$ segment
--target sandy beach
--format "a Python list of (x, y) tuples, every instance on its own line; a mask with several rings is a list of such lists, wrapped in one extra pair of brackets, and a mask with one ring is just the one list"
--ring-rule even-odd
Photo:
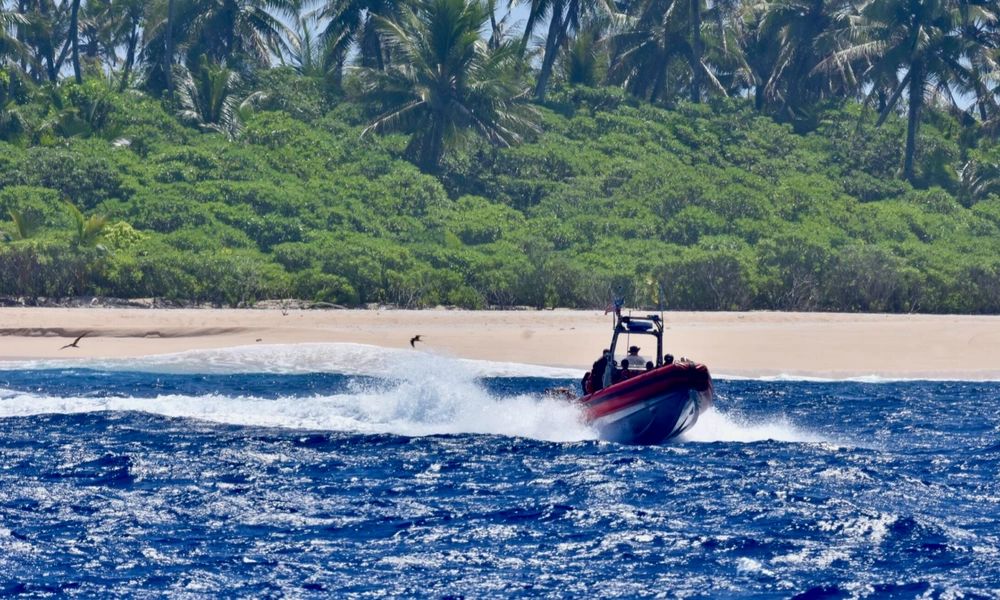
[[(315, 342), (347, 342), (408, 349), (411, 336), (421, 334), (424, 341), (418, 348), (457, 357), (556, 366), (587, 368), (609, 341), (611, 317), (599, 311), (550, 310), (546, 311), (376, 310), (288, 310), (54, 308), (0, 308), (0, 360), (98, 358), (117, 358), (246, 345)], [(708, 364), (714, 373), (742, 376), (799, 375), (840, 378), (871, 375), (911, 378), (1000, 379), (1000, 316), (842, 314), (761, 312), (739, 313), (667, 312), (666, 351)], [(84, 332), (88, 332), (77, 348), (59, 349)], [(653, 338), (639, 336), (636, 343), (649, 345)], [(652, 346), (643, 353), (654, 354)]]

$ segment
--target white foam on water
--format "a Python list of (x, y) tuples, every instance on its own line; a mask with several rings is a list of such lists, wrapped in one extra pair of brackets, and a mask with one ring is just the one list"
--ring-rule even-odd
[[(209, 394), (200, 396), (164, 395), (153, 398), (85, 397), (55, 397), (0, 389), (0, 417), (100, 411), (138, 411), (167, 416), (191, 418), (227, 424), (373, 433), (388, 433), (413, 436), (466, 433), (510, 435), (554, 441), (576, 441), (596, 438), (596, 433), (584, 424), (581, 410), (570, 402), (531, 395), (496, 396), (489, 393), (475, 381), (483, 372), (482, 366), (469, 361), (457, 361), (425, 353), (410, 352), (399, 354), (393, 362), (393, 380), (355, 384), (345, 392), (327, 395), (287, 397), (277, 399)], [(230, 354), (213, 355), (228, 362), (212, 361), (203, 353), (198, 356), (214, 369), (229, 373), (238, 365)], [(254, 353), (257, 361), (270, 359), (274, 353)], [(190, 356), (167, 364), (189, 366)], [(287, 363), (274, 363), (274, 367), (287, 374)], [(316, 372), (314, 360), (305, 372)], [(146, 365), (132, 365), (133, 369), (145, 370)], [(328, 353), (321, 351), (322, 360), (329, 360)], [(362, 350), (360, 358), (372, 358)]]
[(314, 373), (338, 373), (351, 375), (395, 376), (406, 366), (429, 357), (462, 365), (463, 370), (477, 377), (527, 377), (580, 379), (585, 370), (502, 362), (452, 358), (428, 351), (395, 349), (363, 344), (343, 343), (304, 343), (243, 346), (217, 349), (204, 349), (135, 358), (109, 359), (61, 359), (22, 361), (0, 361), (0, 369), (25, 369), (80, 368), (168, 373), (226, 374), (251, 373), (297, 374)]
[(171, 417), (191, 418), (225, 424), (366, 433), (388, 433), (411, 436), (466, 433), (507, 435), (562, 442), (595, 439), (597, 435), (583, 423), (578, 410), (567, 403), (530, 397), (471, 399), (455, 402), (456, 398), (444, 398), (432, 404), (423, 399), (400, 398), (399, 393), (325, 396), (270, 399), (214, 395), (196, 396), (166, 395), (153, 398), (109, 398), (52, 397), (29, 394), (12, 394), (8, 392), (0, 403), (0, 418), (46, 414), (71, 414), (101, 411), (137, 411)]
[[(428, 350), (399, 349), (353, 343), (302, 343), (298, 344), (263, 344), (215, 349), (206, 349), (134, 358), (108, 359), (55, 359), (16, 361), (0, 361), (0, 370), (82, 368), (171, 373), (193, 373), (216, 374), (249, 373), (299, 374), (304, 373), (337, 373), (357, 375), (393, 376), (398, 369), (398, 362), (414, 355), (444, 356)], [(994, 374), (987, 373), (968, 377), (946, 378), (922, 378), (888, 377), (874, 374), (842, 377), (828, 377), (797, 374), (780, 374), (755, 377), (715, 373), (714, 379), (774, 382), (809, 382), (824, 383), (851, 382), (875, 384), (915, 381), (1000, 381)], [(576, 368), (553, 367), (520, 363), (451, 358), (464, 365), (480, 377), (531, 377), (578, 380), (586, 369), (586, 365)]]
[(711, 408), (700, 416), (696, 425), (681, 436), (681, 440), (696, 442), (742, 442), (746, 443), (771, 440), (784, 442), (821, 443), (830, 441), (820, 435), (793, 424), (784, 417), (778, 417), (763, 421), (751, 421), (732, 414), (723, 413)]
[[(583, 423), (580, 409), (564, 401), (529, 395), (498, 397), (490, 394), (475, 382), (480, 377), (533, 377), (578, 380), (581, 370), (522, 364), (451, 358), (426, 351), (392, 349), (369, 345), (340, 343), (313, 343), (307, 344), (261, 345), (191, 351), (137, 358), (27, 361), (0, 363), (0, 369), (87, 368), (112, 371), (215, 374), (265, 373), (280, 374), (335, 373), (381, 377), (390, 379), (333, 395), (276, 399), (214, 395), (196, 396), (162, 396), (155, 398), (107, 398), (93, 397), (59, 398), (0, 391), (0, 417), (107, 410), (134, 410), (174, 417), (188, 417), (229, 424), (412, 435), (476, 433), (509, 435), (556, 441), (595, 439), (597, 434)], [(824, 437), (797, 426), (782, 417), (756, 422), (712, 409), (701, 416), (696, 426), (679, 441), (704, 442), (753, 442), (769, 440), (813, 443), (830, 442)], [(777, 376), (757, 379), (773, 381), (784, 380), (831, 381), (826, 379)]]

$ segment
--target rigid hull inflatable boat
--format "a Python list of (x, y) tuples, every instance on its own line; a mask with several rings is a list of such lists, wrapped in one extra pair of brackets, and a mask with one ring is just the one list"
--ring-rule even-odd
[[(658, 314), (643, 317), (621, 316), (616, 309), (614, 328), (611, 345), (582, 381), (585, 394), (577, 400), (584, 408), (587, 421), (598, 431), (601, 439), (628, 444), (657, 444), (681, 434), (695, 425), (699, 416), (713, 405), (713, 386), (707, 366), (683, 359), (674, 362), (670, 355), (663, 356), (663, 320)], [(638, 346), (631, 346), (620, 361), (614, 360), (622, 336), (650, 336), (655, 337), (657, 352), (655, 361), (647, 361), (638, 354)]]

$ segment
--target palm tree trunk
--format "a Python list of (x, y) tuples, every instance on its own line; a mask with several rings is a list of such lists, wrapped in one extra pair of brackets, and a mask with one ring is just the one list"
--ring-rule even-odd
[(500, 38), (501, 31), (500, 33), (496, 19), (496, 11), (495, 0), (490, 0), (488, 3), (488, 7), (490, 18), (491, 34), (488, 40), (488, 47), (491, 49), (496, 49), (501, 42)]
[[(56, 61), (55, 48), (52, 37), (48, 37), (44, 39), (39, 39), (35, 47), (37, 52), (38, 62), (42, 63), (44, 58), (44, 67), (47, 75), (50, 82), (55, 83), (58, 81), (58, 73), (62, 60)], [(41, 17), (47, 17), (49, 13), (47, 4), (44, 1), (37, 4), (36, 10)], [(28, 8), (31, 3), (24, 3), (24, 12), (27, 12)]]
[(164, 62), (163, 68), (166, 79), (168, 95), (173, 96), (174, 92), (174, 85), (172, 73), (172, 68), (174, 48), (173, 31), (175, 0), (168, 0), (166, 27), (166, 44)]
[(118, 91), (123, 92), (127, 89), (129, 82), (131, 70), (135, 60), (135, 54), (138, 43), (139, 34), (137, 29), (134, 26), (129, 35), (127, 45), (127, 51), (123, 67), (121, 80)]
[[(20, 43), (25, 44), (25, 32), (26, 28), (22, 25), (18, 25), (16, 29), (16, 38)], [(26, 53), (21, 55), (20, 60), (20, 67), (23, 72), (28, 73), (29, 62)], [(23, 15), (26, 14), (28, 8), (26, 2), (22, 1), (17, 4), (17, 11)]]
[(341, 90), (343, 81), (345, 59), (342, 55), (334, 59), (335, 67), (331, 70), (327, 70), (326, 72), (335, 90)]
[(359, 52), (360, 50), (362, 65), (382, 71), (385, 71), (386, 65), (383, 50), (383, 44), (374, 19), (370, 16), (366, 22), (361, 36)]
[(884, 92), (879, 91), (880, 115), (876, 122), (876, 127), (880, 127), (884, 123), (891, 111), (896, 105), (903, 91), (908, 88), (915, 72), (913, 68), (911, 68), (897, 86), (887, 101), (884, 98)]
[[(78, 35), (78, 20), (79, 0), (74, 0), (71, 6), (71, 13), (69, 26), (66, 37), (58, 56), (52, 63), (51, 58), (49, 62), (50, 79), (53, 83), (57, 82), (59, 73), (66, 60), (67, 56), (71, 56), (71, 61), (74, 66), (74, 71), (77, 78), (77, 83), (81, 83), (82, 79), (79, 74), (79, 59), (77, 43)], [(44, 3), (40, 3), (39, 7), (44, 6)], [(45, 14), (43, 10), (39, 13)]]
[(543, 101), (545, 96), (547, 86), (554, 66), (554, 62), (565, 33), (568, 22), (569, 15), (566, 15), (567, 22), (563, 17), (563, 2), (558, 2), (553, 5), (553, 11), (550, 21), (543, 61), (536, 85), (535, 95), (537, 100)]
[(76, 83), (81, 84), (83, 80), (80, 62), (79, 45), (79, 16), (80, 0), (74, 0), (71, 6), (71, 13), (69, 30), (70, 40), (72, 51), (72, 61)]
[(532, 5), (529, 9), (529, 13), (522, 37), (520, 48), (520, 52), (522, 56), (526, 52), (531, 36), (534, 31), (535, 25), (539, 15), (536, 13), (534, 2), (531, 2)]
[(230, 8), (226, 20), (227, 25), (226, 40), (226, 45), (223, 56), (218, 57), (221, 62), (225, 63), (227, 58), (231, 58), (235, 56), (237, 52), (236, 48), (237, 44), (236, 29), (238, 8), (230, 1), (225, 4)]
[(693, 103), (699, 103), (701, 98), (702, 58), (704, 52), (701, 34), (701, 0), (689, 0), (690, 4), (691, 47), (692, 53), (692, 78), (691, 83), (690, 98)]
[(442, 115), (437, 115), (433, 120), (431, 127), (423, 141), (420, 150), (419, 162), (422, 170), (426, 173), (436, 173), (440, 167), (440, 163), (444, 154), (444, 146), (445, 124), (447, 119)]
[(912, 183), (914, 182), (914, 165), (916, 138), (918, 132), (920, 116), (924, 94), (924, 75), (921, 64), (917, 63), (911, 66), (912, 77), (910, 79), (908, 115), (906, 143), (902, 171), (903, 177)]
[(661, 69), (656, 73), (648, 100), (652, 103), (658, 102), (666, 87), (666, 80), (667, 76), (665, 70)]

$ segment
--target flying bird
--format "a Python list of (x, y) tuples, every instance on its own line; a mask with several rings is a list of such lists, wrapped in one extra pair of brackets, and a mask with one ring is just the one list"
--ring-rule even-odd
[(85, 332), (75, 339), (72, 343), (62, 346), (60, 350), (72, 347), (73, 348), (79, 348), (78, 343), (81, 339), (88, 335), (91, 332), (87, 331), (89, 332)]
[(417, 335), (410, 339), (410, 345), (415, 348), (415, 343), (423, 341), (421, 338), (421, 335)]

